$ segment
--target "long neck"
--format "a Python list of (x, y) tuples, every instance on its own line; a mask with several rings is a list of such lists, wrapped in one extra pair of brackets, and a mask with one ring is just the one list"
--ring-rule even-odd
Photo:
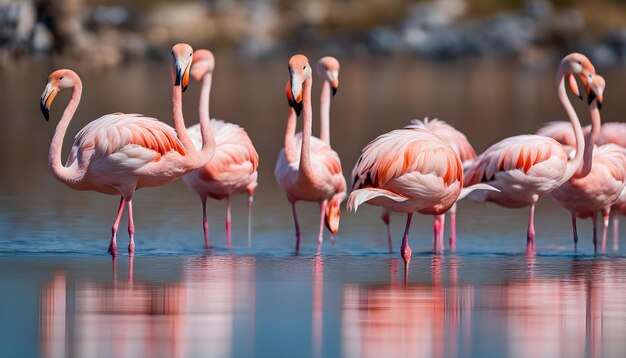
[(299, 176), (312, 180), (314, 175), (311, 168), (310, 149), (310, 145), (312, 130), (312, 117), (311, 94), (312, 80), (310, 75), (304, 82), (302, 90), (303, 92), (303, 127), (301, 145), (301, 152), (299, 166)]
[(557, 77), (558, 96), (566, 112), (574, 130), (576, 145), (576, 152), (574, 157), (568, 161), (564, 178), (565, 180), (569, 180), (576, 172), (580, 166), (583, 159), (583, 154), (585, 146), (583, 132), (577, 115), (567, 96), (564, 82), (566, 71), (559, 67), (559, 71)]
[(75, 84), (73, 88), (70, 101), (63, 114), (61, 119), (56, 128), (49, 150), (49, 167), (54, 177), (58, 180), (67, 184), (80, 182), (83, 178), (89, 163), (88, 161), (80, 156), (78, 158), (78, 167), (74, 167), (68, 168), (63, 165), (61, 161), (61, 155), (63, 142), (67, 129), (80, 102), (82, 91), (82, 84), (78, 78), (74, 79)]
[(202, 77), (202, 84), (200, 96), (199, 107), (199, 116), (200, 120), (204, 120), (209, 121), (210, 119), (209, 111), (210, 101), (209, 101), (211, 89), (212, 79), (212, 74), (208, 72)]
[(296, 163), (298, 159), (294, 143), (294, 137), (296, 129), (297, 121), (297, 116), (295, 110), (290, 106), (289, 109), (287, 124), (284, 141), (284, 151), (286, 159), (290, 163)]
[(594, 144), (596, 143), (601, 127), (601, 119), (599, 110), (596, 101), (593, 101), (589, 108), (590, 112), (591, 120), (591, 132), (585, 135), (584, 142), (585, 144), (583, 158), (581, 167), (577, 171), (574, 176), (574, 178), (581, 178), (587, 176), (591, 171), (592, 166), (593, 162), (593, 156)]
[(326, 80), (324, 80), (323, 83), (320, 100), (320, 139), (324, 142), (330, 146), (330, 130), (329, 126), (330, 116), (331, 90), (330, 83)]
[(195, 148), (189, 136), (185, 126), (182, 109), (182, 86), (173, 86), (173, 94), (172, 98), (173, 110), (173, 120), (175, 129), (179, 139), (183, 145), (185, 152), (189, 154), (196, 153)]

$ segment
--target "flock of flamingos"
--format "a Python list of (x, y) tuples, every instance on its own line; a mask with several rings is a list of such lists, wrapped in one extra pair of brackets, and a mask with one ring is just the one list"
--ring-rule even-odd
[[(551, 122), (535, 135), (519, 135), (501, 140), (478, 156), (464, 135), (443, 121), (415, 120), (408, 126), (380, 135), (364, 148), (352, 172), (351, 191), (346, 206), (354, 211), (363, 203), (384, 207), (383, 220), (389, 226), (389, 212), (402, 212), (408, 214), (400, 252), (408, 269), (412, 252), (407, 241), (413, 212), (434, 215), (434, 251), (443, 251), (444, 214), (451, 211), (451, 248), (455, 242), (455, 203), (466, 196), (475, 201), (492, 202), (509, 208), (530, 207), (526, 252), (531, 255), (535, 250), (534, 207), (539, 198), (549, 195), (572, 213), (573, 241), (577, 242), (576, 218), (592, 217), (594, 226), (594, 247), (597, 251), (596, 216), (601, 211), (603, 220), (602, 251), (605, 247), (610, 212), (626, 214), (626, 194), (620, 196), (626, 184), (626, 126), (617, 122), (601, 126), (600, 113), (605, 83), (588, 58), (576, 52), (564, 57), (557, 70), (556, 83), (559, 98), (571, 122)], [(61, 162), (62, 143), (68, 126), (80, 102), (82, 86), (79, 76), (71, 70), (63, 69), (51, 73), (41, 98), (41, 110), (48, 121), (51, 103), (61, 90), (72, 89), (71, 98), (56, 128), (49, 151), (49, 166), (54, 177), (74, 190), (92, 190), (121, 197), (108, 251), (114, 258), (117, 254), (116, 235), (124, 207), (128, 208), (129, 255), (134, 254), (133, 193), (139, 188), (164, 185), (180, 177), (198, 194), (202, 202), (205, 246), (210, 245), (206, 212), (207, 198), (227, 199), (226, 230), (230, 248), (230, 195), (240, 193), (248, 194), (248, 230), (250, 230), (250, 210), (257, 181), (258, 154), (244, 129), (237, 125), (209, 118), (209, 99), (215, 60), (210, 50), (193, 50), (188, 44), (178, 44), (172, 47), (173, 107), (174, 128), (158, 120), (136, 114), (112, 113), (90, 122), (76, 136), (66, 165)], [(311, 94), (313, 71), (306, 57), (299, 54), (290, 58), (286, 92), (289, 108), (284, 144), (276, 162), (275, 177), (291, 204), (296, 232), (296, 253), (299, 247), (301, 236), (295, 205), (300, 200), (320, 203), (320, 224), (318, 247), (322, 242), (325, 225), (333, 235), (339, 228), (340, 206), (348, 193), (339, 156), (330, 145), (329, 124), (330, 102), (338, 87), (339, 63), (334, 57), (324, 57), (317, 63), (316, 70), (324, 82), (321, 93), (320, 138), (312, 136), (312, 117)], [(182, 94), (188, 85), (190, 76), (202, 82), (198, 124), (186, 129), (182, 111)], [(586, 89), (592, 125), (583, 128), (566, 92), (566, 82), (574, 94), (582, 99), (577, 76)], [(303, 116), (303, 132), (295, 134), (299, 115)], [(617, 234), (617, 217), (614, 223)]]

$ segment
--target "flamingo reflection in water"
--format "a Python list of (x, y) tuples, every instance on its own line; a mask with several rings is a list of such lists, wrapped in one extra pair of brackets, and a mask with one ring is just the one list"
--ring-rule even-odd
[[(235, 311), (241, 312), (241, 307), (251, 307), (250, 311), (242, 313), (250, 317), (237, 317), (251, 322), (250, 327), (254, 327), (255, 263), (254, 258), (234, 258), (207, 256), (188, 260), (184, 265), (182, 281), (171, 284), (153, 284), (130, 279), (115, 285), (80, 281), (76, 282), (74, 299), (66, 283), (65, 272), (56, 273), (52, 281), (43, 288), (40, 300), (41, 344), (42, 357), (65, 357), (69, 351), (80, 357), (90, 356), (95, 352), (114, 357), (160, 356), (179, 357), (191, 356), (216, 357), (233, 355)], [(74, 321), (66, 321), (68, 307), (73, 307)], [(246, 340), (238, 337), (238, 349), (245, 349)], [(75, 335), (72, 340), (66, 338), (67, 333)], [(67, 346), (67, 342), (73, 342), (73, 346)], [(249, 337), (255, 336), (251, 331)]]

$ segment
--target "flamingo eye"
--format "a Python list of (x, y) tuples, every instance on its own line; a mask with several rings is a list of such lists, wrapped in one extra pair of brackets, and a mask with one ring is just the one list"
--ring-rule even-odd
[(305, 65), (303, 68), (303, 70), (306, 70), (307, 66)]
[(62, 76), (58, 79), (60, 80), (63, 80), (64, 76)]

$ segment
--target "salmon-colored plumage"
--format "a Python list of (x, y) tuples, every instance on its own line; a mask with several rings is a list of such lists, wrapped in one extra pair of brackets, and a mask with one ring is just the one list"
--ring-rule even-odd
[[(203, 224), (205, 247), (209, 247), (209, 230), (206, 212), (206, 205), (207, 197), (219, 200), (227, 198), (226, 226), (227, 242), (229, 249), (231, 245), (231, 211), (230, 198), (232, 194), (248, 193), (248, 245), (251, 246), (251, 207), (254, 191), (257, 186), (259, 156), (246, 131), (238, 125), (215, 119), (209, 120), (209, 100), (212, 75), (215, 65), (214, 56), (209, 50), (201, 49), (194, 52), (192, 76), (203, 83), (200, 98), (199, 116), (209, 122), (210, 126), (215, 138), (215, 154), (212, 159), (202, 167), (184, 176), (183, 181), (199, 195), (203, 208)], [(195, 125), (188, 128), (189, 135), (193, 143), (198, 149), (202, 144), (201, 134), (199, 125)]]
[(41, 99), (40, 106), (44, 115), (48, 120), (50, 106), (57, 93), (65, 89), (72, 89), (72, 96), (56, 129), (50, 148), (49, 163), (53, 176), (75, 190), (91, 190), (113, 195), (121, 195), (120, 205), (112, 230), (109, 252), (114, 258), (117, 254), (116, 233), (125, 205), (128, 206), (129, 229), (130, 240), (128, 248), (130, 254), (134, 254), (134, 227), (132, 209), (132, 197), (138, 188), (164, 185), (205, 164), (213, 155), (212, 137), (207, 123), (200, 121), (203, 131), (201, 148), (196, 150), (190, 140), (185, 129), (181, 108), (182, 84), (178, 81), (189, 71), (193, 49), (187, 44), (177, 44), (172, 49), (172, 65), (175, 81), (173, 87), (173, 118), (176, 130), (166, 124), (155, 119), (136, 114), (115, 113), (103, 116), (87, 124), (76, 136), (66, 165), (61, 165), (61, 150), (66, 130), (78, 106), (82, 92), (82, 83), (78, 75), (70, 70), (59, 70), (52, 73), (49, 77)]

